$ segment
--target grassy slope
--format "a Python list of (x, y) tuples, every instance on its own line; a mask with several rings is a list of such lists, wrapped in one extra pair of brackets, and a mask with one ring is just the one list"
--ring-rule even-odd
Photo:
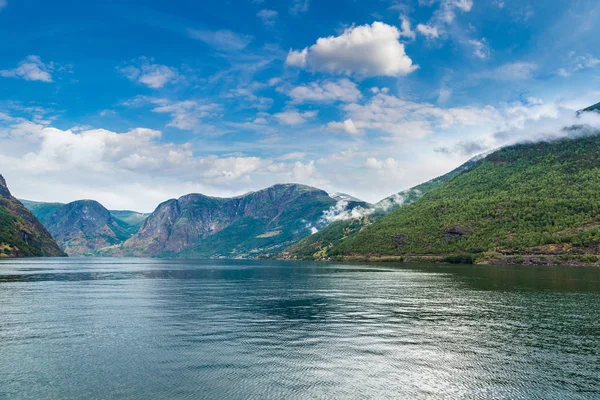
[(368, 225), (401, 207), (409, 205), (420, 199), (426, 193), (446, 182), (461, 173), (471, 168), (476, 162), (475, 158), (462, 165), (456, 169), (442, 176), (438, 177), (405, 191), (399, 193), (403, 200), (402, 204), (392, 203), (387, 203), (394, 205), (384, 207), (383, 203), (389, 202), (390, 197), (383, 200), (372, 207), (373, 212), (358, 219), (344, 220), (334, 222), (318, 232), (305, 238), (285, 251), (284, 257), (298, 259), (317, 259), (326, 258), (329, 250), (339, 245), (343, 242), (356, 235)]
[(494, 253), (563, 253), (575, 255), (585, 253), (598, 254), (600, 239), (600, 136), (561, 140), (556, 142), (518, 145), (499, 150), (478, 163), (471, 169), (432, 190), (415, 203), (388, 215), (328, 252), (328, 256), (377, 255), (442, 255), (472, 253), (480, 259), (495, 257)]

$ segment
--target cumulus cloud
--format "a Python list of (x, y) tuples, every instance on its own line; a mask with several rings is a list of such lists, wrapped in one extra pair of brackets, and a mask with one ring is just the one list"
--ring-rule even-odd
[(298, 125), (306, 123), (310, 119), (314, 118), (317, 114), (317, 111), (311, 111), (301, 112), (297, 110), (288, 110), (275, 114), (274, 116), (280, 124), (289, 125)]
[(272, 159), (253, 156), (200, 156), (195, 154), (190, 143), (176, 144), (165, 142), (160, 131), (143, 128), (136, 128), (120, 133), (103, 129), (93, 129), (63, 130), (6, 115), (0, 128), (4, 135), (0, 135), (0, 145), (4, 150), (0, 156), (0, 170), (8, 179), (14, 192), (19, 196), (46, 201), (71, 201), (83, 198), (97, 199), (109, 207), (151, 211), (160, 202), (173, 197), (195, 192), (226, 196), (241, 194), (249, 188), (258, 189), (275, 183), (292, 181), (309, 184), (327, 183), (320, 176), (314, 161), (304, 162), (296, 161), (304, 156), (299, 153), (289, 155), (276, 162)]
[(10, 70), (0, 70), (0, 76), (14, 78), (19, 78), (30, 81), (52, 82), (53, 81), (51, 73), (53, 72), (54, 68), (53, 63), (46, 64), (41, 60), (40, 56), (34, 55), (30, 55), (15, 68)]
[(249, 35), (244, 35), (238, 34), (229, 30), (219, 30), (215, 31), (190, 29), (188, 32), (189, 36), (195, 39), (202, 41), (215, 48), (222, 51), (240, 51), (247, 47), (252, 42), (253, 37)]
[(278, 12), (273, 10), (267, 9), (263, 9), (258, 12), (257, 15), (262, 20), (264, 25), (269, 26), (273, 26), (278, 15)]
[(344, 78), (336, 81), (332, 81), (314, 82), (307, 85), (299, 86), (294, 88), (289, 92), (289, 96), (296, 102), (318, 102), (329, 103), (337, 101), (346, 102), (351, 102), (356, 101), (362, 97), (361, 93), (354, 82)]
[(352, 120), (353, 119), (346, 119), (345, 121), (341, 122), (329, 122), (327, 126), (330, 129), (335, 131), (339, 131), (355, 136), (355, 135), (359, 135), (360, 133), (355, 125)]
[(153, 64), (151, 59), (141, 58), (138, 63), (138, 65), (132, 65), (118, 69), (120, 73), (130, 80), (144, 85), (150, 88), (156, 89), (164, 87), (167, 84), (177, 82), (181, 77), (178, 72), (177, 69), (163, 65), (157, 64)]
[(401, 33), (396, 27), (380, 22), (375, 22), (371, 25), (355, 26), (347, 29), (339, 36), (333, 37), (319, 38), (315, 44), (302, 50), (290, 50), (286, 61), (287, 65), (333, 74), (352, 75), (363, 78), (373, 76), (396, 76), (409, 74), (417, 68), (405, 51), (404, 45), (399, 41)]

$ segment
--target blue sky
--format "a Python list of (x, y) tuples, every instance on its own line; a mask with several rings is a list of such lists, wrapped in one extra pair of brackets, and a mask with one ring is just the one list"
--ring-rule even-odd
[(374, 201), (451, 170), (473, 156), (512, 142), (553, 134), (572, 121), (573, 111), (600, 100), (600, 5), (598, 1), (437, 0), (355, 1), (275, 0), (187, 1), (111, 1), (95, 2), (0, 0), (0, 170), (17, 196), (41, 201), (67, 201), (92, 197), (110, 207), (151, 211), (159, 202), (191, 192), (227, 197), (282, 182), (300, 182)]

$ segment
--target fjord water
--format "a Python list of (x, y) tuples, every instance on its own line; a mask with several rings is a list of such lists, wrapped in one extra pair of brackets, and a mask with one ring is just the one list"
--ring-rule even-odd
[(188, 399), (375, 398), (441, 399), (585, 399), (600, 398), (600, 269), (469, 266), (333, 264), (250, 261), (186, 261), (123, 259), (40, 259), (0, 261), (0, 398), (55, 399)]

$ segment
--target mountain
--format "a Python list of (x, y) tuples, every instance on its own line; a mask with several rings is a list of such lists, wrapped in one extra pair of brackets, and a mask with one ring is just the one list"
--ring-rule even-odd
[(0, 257), (38, 257), (45, 256), (52, 257), (65, 255), (49, 233), (35, 216), (16, 199), (11, 194), (7, 186), (4, 178), (0, 175)]
[(409, 189), (390, 196), (373, 205), (368, 204), (351, 209), (348, 213), (336, 215), (337, 219), (323, 229), (303, 239), (276, 257), (288, 259), (325, 259), (329, 257), (329, 250), (339, 245), (343, 242), (357, 234), (366, 227), (403, 206), (411, 204), (421, 198), (424, 194), (437, 187), (463, 172), (472, 168), (480, 157), (475, 157), (449, 173)]
[(323, 218), (324, 213), (337, 206), (337, 201), (321, 190), (307, 186), (296, 184), (282, 184), (234, 198), (219, 198), (196, 194), (191, 194), (164, 202), (146, 219), (139, 231), (123, 244), (103, 250), (101, 254), (108, 255), (197, 258), (249, 258), (278, 252), (315, 230), (324, 227), (328, 222)]
[[(71, 256), (94, 255), (96, 251), (109, 246), (122, 243), (133, 235), (139, 228), (145, 218), (144, 214), (137, 213), (130, 211), (109, 211), (97, 201), (89, 200), (79, 200), (67, 204), (55, 203), (43, 203), (24, 200), (24, 204), (36, 215), (56, 240), (60, 247)], [(123, 218), (116, 218), (117, 214)]]
[(467, 262), (549, 264), (575, 264), (598, 263), (600, 252), (600, 136), (596, 135), (546, 142), (519, 144), (498, 150), (478, 161), (470, 168), (427, 192), (419, 200), (384, 217), (337, 245), (327, 249), (325, 257), (376, 259), (380, 258), (439, 260)]
[(593, 105), (582, 110), (584, 112), (592, 112), (590, 111), (600, 112), (600, 103), (596, 103), (598, 104)]

